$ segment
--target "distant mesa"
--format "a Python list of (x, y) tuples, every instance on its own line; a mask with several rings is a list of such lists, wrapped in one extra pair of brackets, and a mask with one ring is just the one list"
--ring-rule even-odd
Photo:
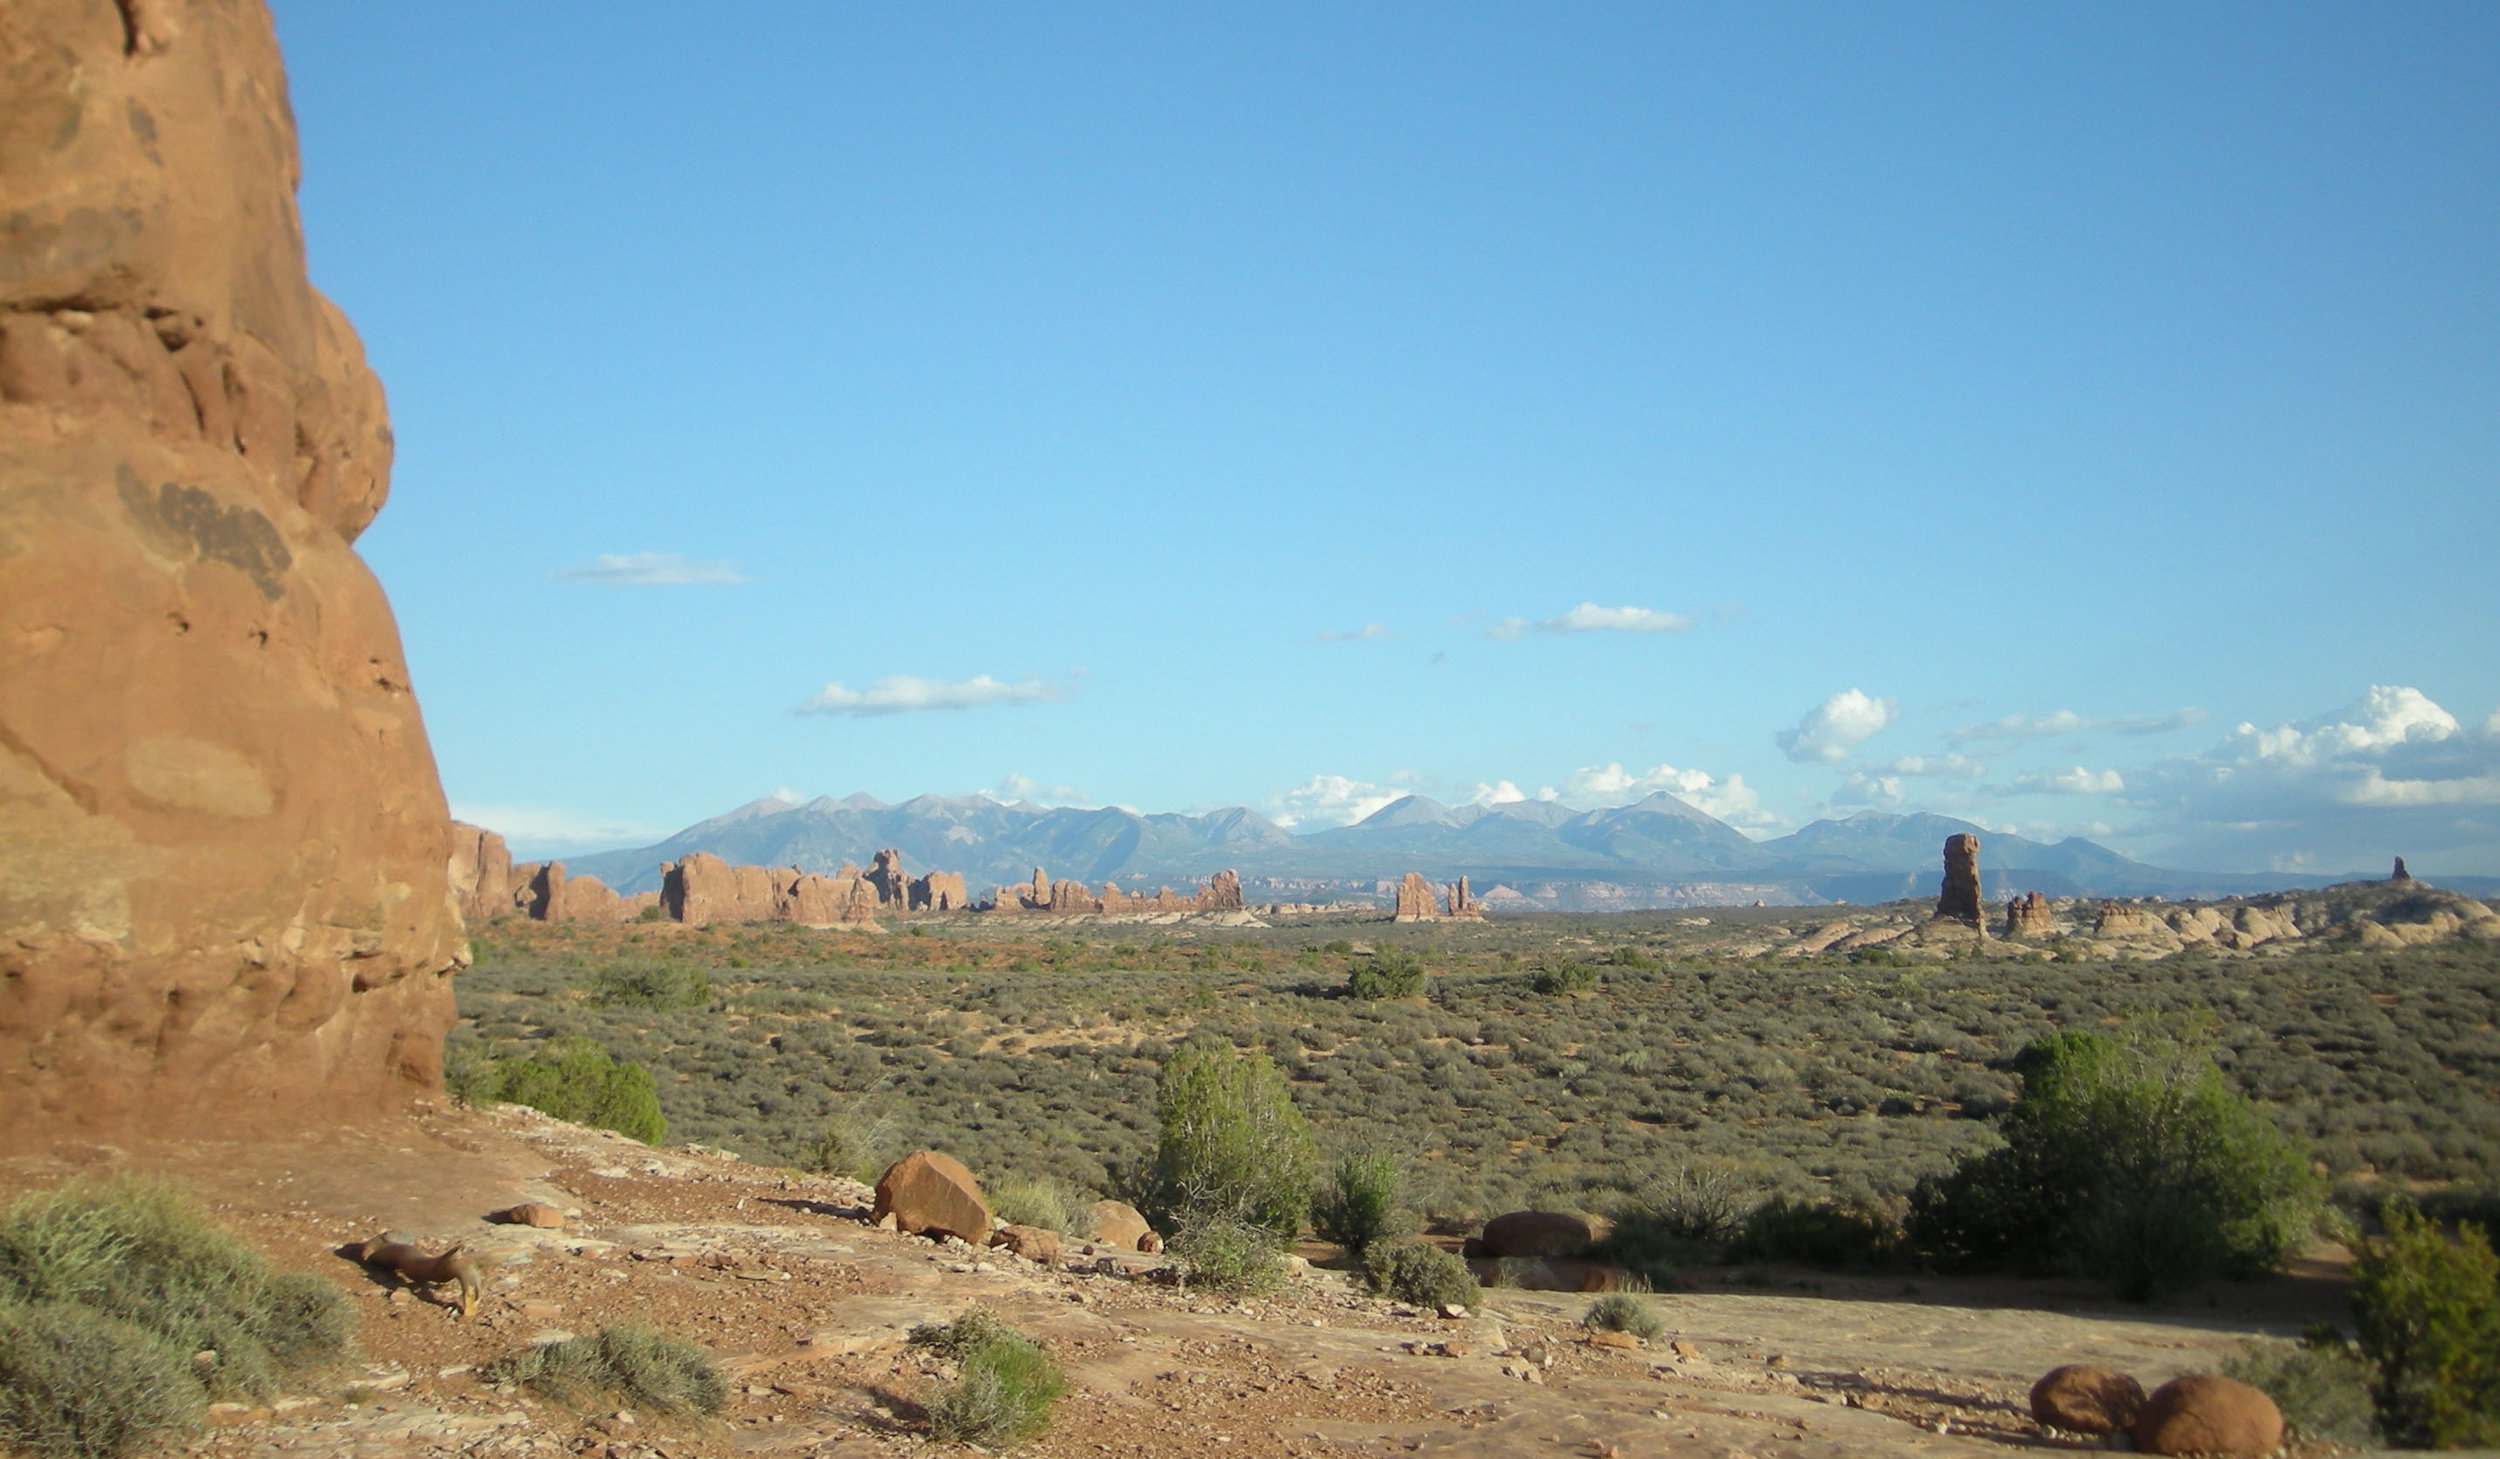
[(1408, 872), (1396, 888), (1393, 921), (1403, 923), (1445, 920), (1482, 920), (1485, 911), (1471, 896), (1468, 879), (1463, 875), (1447, 888), (1447, 898), (1444, 902), (1420, 872)]

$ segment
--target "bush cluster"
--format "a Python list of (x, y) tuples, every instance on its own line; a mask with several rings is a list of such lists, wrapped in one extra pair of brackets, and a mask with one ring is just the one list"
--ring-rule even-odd
[(194, 1424), (210, 1398), (269, 1398), (284, 1379), (320, 1370), (352, 1352), (357, 1315), (347, 1296), (318, 1276), (274, 1271), (257, 1253), (220, 1228), (196, 1202), (164, 1182), (125, 1176), (105, 1184), (81, 1183), (20, 1200), (0, 1216), (0, 1440), (34, 1454), (99, 1459), (127, 1454)]
[(941, 1386), (927, 1404), (932, 1437), (944, 1442), (1004, 1447), (1035, 1437), (1046, 1429), (1065, 1385), (1061, 1370), (1038, 1342), (978, 1308), (945, 1325), (913, 1328), (911, 1342), (931, 1347), (959, 1365), (955, 1382)]
[(1317, 1157), (1313, 1136), (1281, 1073), (1265, 1053), (1243, 1051), (1213, 1040), (1194, 1040), (1173, 1053), (1161, 1071), (1157, 1108), (1160, 1136), (1146, 1201), (1148, 1212), (1182, 1227), (1235, 1222), (1264, 1229), (1287, 1241), (1299, 1233), (1310, 1206)]
[(2452, 1236), (2405, 1202), (2391, 1202), (2382, 1212), (2383, 1235), (2366, 1242), (2355, 1267), (2354, 1303), (2361, 1348), (2376, 1367), (2374, 1395), (2379, 1427), (2390, 1441), (2406, 1447), (2500, 1447), (2500, 1261), (2482, 1227), (2466, 1223)]
[(2322, 1191), (2301, 1144), (2277, 1131), (2248, 1101), (2230, 1093), (2205, 1053), (2146, 1033), (2124, 1039), (2096, 1033), (2066, 1033), (2035, 1041), (2015, 1059), (2024, 1092), (2002, 1123), (2004, 1147), (1964, 1162), (1944, 1178), (1923, 1183), (1912, 1196), (1907, 1237), (1935, 1262), (1959, 1270), (2004, 1267), (2079, 1275), (2105, 1281), (2121, 1298), (2144, 1300), (2218, 1276), (2247, 1276), (2271, 1269), (2314, 1227)]
[(1422, 961), (1411, 953), (1392, 949), (1379, 952), (1350, 972), (1346, 986), (1348, 997), (1364, 1000), (1400, 999), (1422, 996), (1427, 986), (1427, 971)]
[(1402, 1175), (1397, 1160), (1385, 1153), (1347, 1155), (1338, 1162), (1316, 1196), (1312, 1210), (1314, 1230), (1321, 1239), (1335, 1243), (1359, 1259), (1374, 1243), (1403, 1233), (1411, 1223), (1401, 1204)]
[(1482, 1288), (1460, 1256), (1420, 1240), (1405, 1240), (1375, 1244), (1364, 1256), (1364, 1272), (1372, 1292), (1432, 1310), (1451, 1305), (1474, 1309), (1482, 1303)]
[(1647, 1298), (1632, 1292), (1616, 1292), (1598, 1298), (1584, 1316), (1583, 1325), (1590, 1330), (1625, 1332), (1644, 1340), (1653, 1339), (1665, 1330), (1664, 1320)]
[(727, 1402), (728, 1385), (707, 1354), (697, 1347), (639, 1325), (614, 1325), (592, 1334), (534, 1347), (490, 1367), (483, 1374), (489, 1381), (520, 1384), (563, 1403), (578, 1405), (598, 1394), (608, 1394), (660, 1412), (685, 1415), (717, 1413)]
[(641, 1065), (614, 1059), (604, 1047), (584, 1037), (555, 1038), (531, 1055), (496, 1060), (447, 1055), (446, 1084), (463, 1103), (507, 1102), (525, 1105), (564, 1120), (623, 1133), (647, 1144), (658, 1144), (667, 1131), (651, 1073)]

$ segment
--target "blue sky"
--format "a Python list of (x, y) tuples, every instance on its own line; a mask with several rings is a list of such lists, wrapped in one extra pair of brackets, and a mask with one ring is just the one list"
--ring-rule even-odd
[(1933, 809), (2040, 836), (2080, 832), (2151, 860), (2222, 869), (2371, 869), (2392, 849), (2431, 873), (2500, 870), (2500, 9), (2488, 5), (2104, 7), (372, 5), (277, 0), (305, 157), (302, 203), (314, 278), (349, 311), (389, 389), (400, 454), (391, 504), (360, 545), (392, 594), (450, 798), (535, 851), (635, 843), (760, 794), (973, 792), (1176, 810), (1240, 803), (1318, 826), (1412, 788), (1445, 800), (1544, 792), (1590, 806), (1670, 787), (1759, 836), (1868, 806)]

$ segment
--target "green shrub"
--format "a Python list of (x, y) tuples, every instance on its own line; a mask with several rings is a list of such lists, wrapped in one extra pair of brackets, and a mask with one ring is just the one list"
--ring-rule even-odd
[(1451, 1304), (1473, 1309), (1482, 1302), (1482, 1289), (1461, 1257), (1423, 1241), (1384, 1242), (1373, 1246), (1364, 1258), (1365, 1275), (1373, 1292), (1433, 1310)]
[(1559, 996), (1594, 989), (1600, 985), (1601, 977), (1596, 968), (1585, 963), (1571, 962), (1541, 967), (1531, 976), (1530, 986), (1533, 992), (1547, 996)]
[(1351, 998), (1367, 1000), (1419, 997), (1425, 990), (1428, 975), (1421, 960), (1414, 955), (1397, 949), (1386, 949), (1374, 954), (1366, 963), (1349, 974), (1346, 991)]
[(2405, 1202), (2391, 1202), (2382, 1210), (2383, 1235), (2366, 1242), (2355, 1266), (2354, 1308), (2362, 1350), (2377, 1366), (2375, 1402), (2380, 1427), (2391, 1442), (2408, 1447), (2500, 1447), (2500, 1261), (2482, 1228), (2468, 1223), (2452, 1237)]
[(115, 1459), (155, 1445), (197, 1423), (206, 1400), (188, 1361), (162, 1338), (137, 1326), (70, 1303), (0, 1306), (0, 1437), (13, 1449), (57, 1459)]
[(195, 1421), (209, 1397), (267, 1398), (278, 1392), (282, 1379), (327, 1367), (349, 1352), (357, 1317), (352, 1302), (332, 1284), (308, 1274), (274, 1272), (259, 1255), (219, 1227), (197, 1203), (162, 1181), (125, 1176), (105, 1183), (81, 1183), (22, 1199), (0, 1214), (0, 1440), (34, 1453), (100, 1459), (128, 1453)]
[(142, 1328), (183, 1356), (214, 1350), (218, 1358), (191, 1373), (210, 1397), (270, 1398), (286, 1374), (309, 1371), (346, 1356), (358, 1319), (351, 1299), (318, 1276), (275, 1273), (261, 1256), (219, 1227), (195, 1201), (165, 1181), (126, 1176), (101, 1184), (82, 1183), (23, 1199), (0, 1215), (0, 1300), (23, 1304), (69, 1303)]
[(698, 1348), (645, 1327), (616, 1324), (591, 1335), (536, 1347), (489, 1367), (483, 1375), (490, 1381), (521, 1384), (565, 1404), (579, 1405), (595, 1394), (613, 1395), (654, 1410), (674, 1414), (717, 1413), (726, 1403), (729, 1387), (707, 1354)]
[(1664, 1329), (1664, 1322), (1648, 1299), (1636, 1293), (1618, 1292), (1599, 1297), (1584, 1316), (1583, 1326), (1591, 1330), (1626, 1332), (1644, 1340), (1656, 1338)]
[(887, 1107), (855, 1101), (839, 1107), (829, 1114), (801, 1152), (801, 1167), (815, 1173), (847, 1176), (873, 1185), (893, 1155), (895, 1119)]
[(1902, 1238), (1900, 1228), (1880, 1213), (1854, 1204), (1799, 1201), (1777, 1195), (1756, 1208), (1726, 1248), (1725, 1258), (1732, 1262), (1783, 1262), (1835, 1270), (1865, 1270), (1892, 1265), (1899, 1257)]
[(664, 1138), (667, 1126), (658, 1104), (655, 1084), (649, 1071), (639, 1064), (615, 1060), (605, 1049), (586, 1037), (556, 1038), (531, 1056), (500, 1060), (482, 1099), (522, 1104), (575, 1123), (617, 1131), (650, 1145)]
[(673, 964), (621, 964), (598, 970), (589, 982), (590, 1001), (596, 1007), (659, 1010), (708, 1007), (714, 997), (711, 982), (701, 971)]
[(2260, 1389), (2271, 1396), (2289, 1427), (2301, 1438), (2327, 1441), (2353, 1448), (2368, 1448), (2377, 1442), (2373, 1424), (2372, 1365), (2331, 1332), (2299, 1343), (2256, 1341), (2221, 1365), (2222, 1374)]
[(1359, 1258), (1373, 1243), (1402, 1233), (1411, 1222), (1400, 1206), (1401, 1171), (1395, 1157), (1375, 1153), (1350, 1155), (1340, 1160), (1319, 1192), (1313, 1207), (1313, 1224), (1318, 1235)]
[(1272, 1290), (1282, 1282), (1285, 1241), (1270, 1228), (1223, 1215), (1185, 1219), (1166, 1246), (1186, 1280), (1220, 1292), (1251, 1295)]
[(1731, 1238), (1744, 1225), (1755, 1186), (1730, 1166), (1703, 1164), (1675, 1164), (1630, 1190), (1615, 1215), (1618, 1233), (1627, 1225), (1647, 1227), (1659, 1235), (1691, 1243), (1719, 1243)]
[(932, 1437), (943, 1442), (1005, 1447), (1042, 1433), (1065, 1387), (1062, 1372), (1039, 1343), (977, 1308), (940, 1329), (914, 1329), (912, 1339), (935, 1347), (959, 1363), (958, 1381), (941, 1387), (927, 1405)]
[(1151, 1215), (1181, 1225), (1230, 1220), (1266, 1227), (1284, 1241), (1296, 1236), (1308, 1211), (1314, 1179), (1315, 1143), (1282, 1075), (1264, 1053), (1244, 1053), (1224, 1044), (1193, 1039), (1167, 1058), (1160, 1073), (1157, 1109), (1161, 1131), (1148, 1194)]
[(993, 1216), (1002, 1223), (1039, 1227), (1081, 1239), (1090, 1235), (1091, 1207), (1080, 1195), (1058, 1179), (1009, 1173), (989, 1182), (983, 1192)]
[(1913, 1196), (1908, 1235), (1928, 1258), (1947, 1268), (2058, 1271), (2104, 1280), (2122, 1298), (2140, 1301), (2217, 1276), (2248, 1276), (2276, 1267), (2317, 1218), (2320, 1188), (2299, 1142), (2278, 1132), (2250, 1103), (2228, 1092), (2206, 1054), (2148, 1038), (2069, 1032), (2033, 1042), (2015, 1059), (2024, 1091), (2002, 1123), (2005, 1147), (1962, 1162), (1945, 1178), (1923, 1181)]

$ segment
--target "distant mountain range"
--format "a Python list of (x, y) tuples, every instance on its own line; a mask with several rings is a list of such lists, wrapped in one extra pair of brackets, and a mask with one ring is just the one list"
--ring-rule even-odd
[[(762, 799), (696, 824), (653, 846), (570, 858), (567, 866), (629, 893), (658, 887), (660, 863), (702, 850), (730, 861), (830, 871), (846, 860), (864, 866), (878, 848), (898, 848), (911, 869), (961, 870), (977, 899), (994, 886), (1026, 881), (1034, 867), (1096, 885), (1114, 879), (1133, 892), (1167, 884), (1183, 891), (1218, 870), (1235, 869), (1253, 902), (1372, 897), (1410, 869), (1442, 882), (1464, 875), (1497, 908), (1618, 909), (1763, 901), (1775, 904), (1868, 903), (1936, 893), (1944, 839), (1962, 831), (1981, 836), (1985, 889), (1995, 898), (2037, 889), (2048, 895), (2210, 897), (2317, 886), (2383, 872), (2310, 877), (2180, 871), (2142, 864), (2078, 836), (2047, 845), (1943, 816), (1864, 812), (1761, 843), (1665, 792), (1627, 806), (1580, 812), (1546, 801), (1448, 807), (1421, 796), (1406, 796), (1353, 825), (1295, 834), (1240, 806), (1194, 816), (1002, 803), (988, 798), (923, 796), (893, 806), (864, 795), (808, 801)], [(2500, 878), (2466, 878), (2455, 888), (2484, 896), (2500, 890)]]

